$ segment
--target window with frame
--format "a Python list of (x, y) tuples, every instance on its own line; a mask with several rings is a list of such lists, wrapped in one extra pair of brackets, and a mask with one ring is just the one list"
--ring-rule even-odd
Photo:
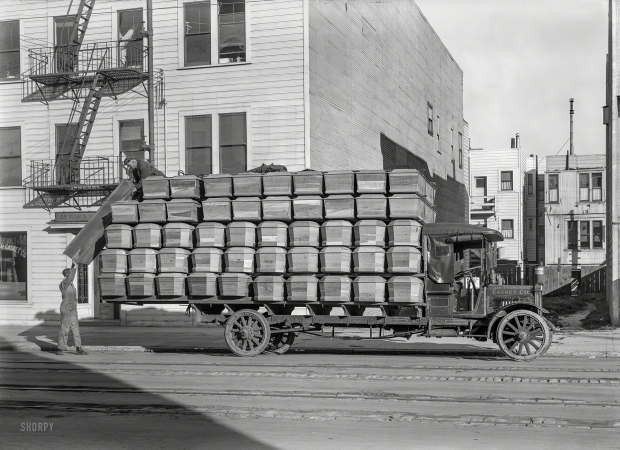
[(514, 220), (512, 219), (504, 219), (502, 220), (501, 221), (501, 232), (505, 239), (514, 239)]
[(528, 218), (528, 232), (530, 232), (530, 233), (534, 231), (534, 220), (532, 218)]
[(501, 177), (501, 190), (504, 191), (512, 191), (513, 189), (513, 172), (511, 171), (502, 171), (500, 175)]
[(6, 128), (0, 128), (0, 187), (22, 186), (22, 175), (21, 140), (21, 131), (20, 127), (8, 127)]
[(219, 63), (225, 63), (242, 62), (246, 61), (245, 26), (245, 0), (218, 0), (219, 49)]
[(579, 221), (579, 234), (580, 248), (585, 249), (590, 249), (590, 221)]
[(603, 249), (603, 221), (592, 221), (592, 249)]
[(549, 196), (549, 202), (554, 203), (559, 203), (559, 183), (558, 174), (551, 174), (548, 176)]
[(545, 243), (545, 229), (544, 224), (539, 224), (538, 227), (538, 231), (537, 235), (538, 241), (538, 245), (544, 245)]
[(202, 115), (200, 116), (191, 116), (185, 117), (185, 173), (197, 175), (200, 174), (212, 174), (212, 119), (211, 115)]
[(184, 43), (185, 55), (184, 62), (185, 66), (207, 65), (211, 65), (211, 9), (210, 2), (189, 3), (184, 5)]
[(590, 185), (590, 173), (579, 173), (579, 201), (589, 201)]
[(78, 124), (56, 124), (56, 145), (55, 174), (57, 183), (65, 185), (79, 183), (80, 179), (79, 174), (79, 163), (72, 162), (71, 155), (78, 133)]
[(567, 249), (578, 249), (578, 221), (567, 221)]
[(592, 196), (591, 201), (603, 201), (602, 190), (603, 177), (602, 172), (591, 173), (591, 180)]
[(530, 174), (532, 173), (528, 174), (528, 184), (527, 182), (528, 190), (528, 195), (534, 195), (534, 174)]
[(459, 131), (458, 136), (458, 146), (459, 156), (458, 154), (459, 162), (459, 168), (463, 169), (463, 135)]
[(54, 17), (54, 53), (55, 65), (58, 72), (73, 72), (78, 70), (78, 54), (76, 46), (71, 44), (70, 40), (73, 28), (75, 25), (76, 15), (71, 15), (67, 16)]
[(120, 140), (119, 145), (120, 150), (125, 156), (140, 159), (144, 159), (145, 153), (143, 145), (145, 141), (144, 126), (144, 122), (143, 118), (138, 120), (133, 120), (119, 121), (119, 136)]
[(118, 17), (118, 65), (122, 67), (142, 67), (144, 59), (144, 50), (142, 29), (144, 25), (143, 12), (142, 8), (136, 9), (117, 11)]
[(0, 301), (27, 301), (28, 277), (27, 259), (28, 255), (27, 240), (27, 232), (23, 231), (16, 232), (0, 232)]
[(219, 114), (220, 162), (220, 173), (229, 174), (236, 174), (247, 170), (247, 144), (246, 113), (233, 113), (231, 114)]
[(0, 22), (0, 80), (5, 80), (18, 79), (20, 74), (20, 31), (19, 20)]
[(430, 136), (434, 136), (434, 127), (433, 106), (429, 103), (427, 103), (428, 115), (428, 120), (427, 125), (428, 129), (428, 133)]

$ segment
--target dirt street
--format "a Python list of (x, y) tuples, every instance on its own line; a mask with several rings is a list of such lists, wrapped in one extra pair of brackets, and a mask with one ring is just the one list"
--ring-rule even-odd
[(620, 376), (618, 359), (542, 358), (527, 364), (513, 362), (501, 357), (306, 354), (262, 355), (255, 358), (240, 358), (223, 354), (96, 353), (84, 357), (46, 353), (0, 352), (0, 429), (2, 448), (89, 449), (119, 448), (234, 449), (361, 449), (392, 448), (415, 449), (558, 449), (620, 449)]

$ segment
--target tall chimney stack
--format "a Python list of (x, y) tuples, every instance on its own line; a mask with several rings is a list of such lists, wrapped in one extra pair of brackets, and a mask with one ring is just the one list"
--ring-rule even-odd
[(570, 98), (569, 100), (570, 104), (570, 146), (569, 155), (574, 155), (574, 149), (573, 130), (573, 122), (574, 110), (573, 108), (574, 98)]
[(519, 133), (516, 133), (516, 137), (515, 140), (516, 144), (516, 148), (520, 148), (520, 137)]

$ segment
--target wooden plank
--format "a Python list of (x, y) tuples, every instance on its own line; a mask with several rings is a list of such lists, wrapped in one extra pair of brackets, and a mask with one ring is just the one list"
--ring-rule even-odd
[(127, 180), (123, 180), (119, 185), (112, 193), (99, 209), (95, 215), (82, 229), (66, 248), (63, 253), (77, 263), (88, 264), (93, 261), (105, 245), (104, 231), (105, 227), (111, 222), (111, 209), (110, 205), (118, 201), (130, 199), (135, 190), (134, 184)]

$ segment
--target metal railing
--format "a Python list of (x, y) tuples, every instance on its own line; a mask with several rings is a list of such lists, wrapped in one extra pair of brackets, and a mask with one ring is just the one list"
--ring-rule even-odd
[(123, 177), (124, 173), (121, 169), (120, 157), (89, 157), (77, 162), (62, 158), (41, 160), (32, 160), (29, 165), (30, 173), (28, 177), (23, 180), (23, 185), (28, 188), (37, 189), (76, 185), (87, 186), (97, 186), (118, 184)]
[(493, 211), (495, 207), (495, 196), (470, 196), (470, 210), (474, 211)]

